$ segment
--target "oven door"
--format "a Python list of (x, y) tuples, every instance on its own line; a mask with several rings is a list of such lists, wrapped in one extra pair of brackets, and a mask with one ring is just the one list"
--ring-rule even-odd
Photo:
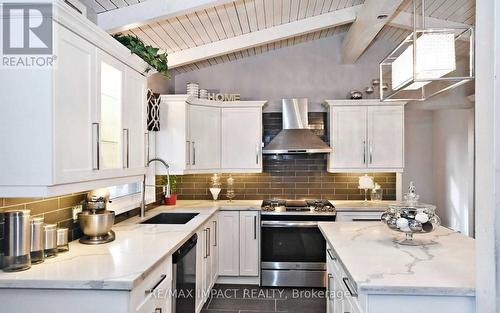
[(301, 286), (320, 287), (324, 286), (324, 281), (326, 266), (326, 242), (317, 225), (318, 221), (290, 220), (262, 220), (261, 225), (261, 254), (262, 286)]

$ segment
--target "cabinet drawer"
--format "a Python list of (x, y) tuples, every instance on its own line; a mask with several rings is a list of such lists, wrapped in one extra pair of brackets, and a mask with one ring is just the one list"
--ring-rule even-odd
[(383, 211), (359, 212), (349, 211), (345, 211), (347, 212), (337, 212), (336, 222), (337, 221), (344, 222), (348, 221), (352, 222), (371, 221), (376, 222), (380, 222), (381, 215), (383, 214)]
[(154, 309), (150, 311), (155, 313), (155, 307), (160, 305), (160, 302), (166, 302), (170, 303), (169, 294), (172, 287), (171, 283), (172, 281), (172, 258), (170, 256), (154, 268), (131, 292), (130, 312), (149, 312), (144, 310), (147, 308), (152, 307)]

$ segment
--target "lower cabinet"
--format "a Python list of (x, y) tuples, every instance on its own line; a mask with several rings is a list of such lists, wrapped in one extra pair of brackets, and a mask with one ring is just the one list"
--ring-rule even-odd
[(218, 276), (218, 246), (217, 223), (217, 214), (208, 221), (197, 231), (198, 239), (197, 247), (196, 276), (196, 312), (200, 312), (203, 306), (209, 297), (210, 295), (210, 291), (213, 287)]
[(363, 313), (361, 307), (357, 298), (358, 296), (337, 257), (332, 249), (328, 244), (327, 249), (327, 291), (328, 295), (327, 300), (327, 313)]
[(131, 306), (129, 312), (134, 313), (167, 313), (171, 312), (172, 308), (172, 258), (170, 256), (155, 269), (135, 288), (130, 293)]
[(220, 238), (219, 243), (219, 272), (220, 276), (259, 276), (259, 266), (260, 216), (258, 211), (220, 211), (218, 216), (219, 224), (218, 234)]

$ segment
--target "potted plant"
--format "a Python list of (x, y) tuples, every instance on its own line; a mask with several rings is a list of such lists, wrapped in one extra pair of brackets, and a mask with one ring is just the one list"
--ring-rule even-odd
[[(162, 183), (163, 187), (163, 192), (164, 204), (167, 205), (174, 205), (176, 204), (177, 196), (176, 191), (177, 183), (177, 179), (175, 175), (170, 175), (170, 181), (168, 181), (167, 176), (164, 176)], [(170, 186), (170, 195), (171, 196), (167, 197), (166, 187), (167, 189), (168, 182)]]

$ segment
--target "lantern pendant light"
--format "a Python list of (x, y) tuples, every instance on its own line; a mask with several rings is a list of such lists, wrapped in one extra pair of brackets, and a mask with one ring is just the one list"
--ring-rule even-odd
[[(433, 96), (458, 86), (474, 79), (474, 32), (473, 27), (431, 28), (426, 28), (425, 21), (425, 0), (413, 0), (413, 32), (401, 43), (379, 64), (381, 86), (386, 83), (389, 87), (386, 91), (380, 88), (380, 101), (423, 101)], [(421, 15), (418, 14), (417, 1), (421, 5)]]

